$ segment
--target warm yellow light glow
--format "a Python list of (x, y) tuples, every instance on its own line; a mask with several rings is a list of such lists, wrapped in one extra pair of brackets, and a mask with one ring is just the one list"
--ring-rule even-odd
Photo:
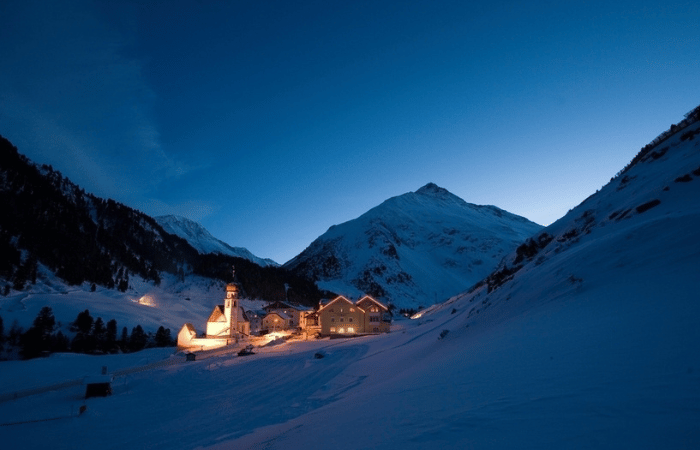
[(157, 305), (155, 298), (151, 295), (145, 295), (140, 298), (137, 301), (139, 304), (151, 307), (156, 307)]

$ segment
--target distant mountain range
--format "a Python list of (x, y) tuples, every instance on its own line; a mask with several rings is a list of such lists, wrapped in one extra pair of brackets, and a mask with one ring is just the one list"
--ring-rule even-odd
[(463, 291), (488, 275), (505, 255), (542, 228), (537, 224), (493, 206), (479, 206), (468, 203), (432, 182), (415, 191), (392, 198), (355, 219), (332, 227), (299, 255), (283, 266), (289, 270), (315, 280), (322, 289), (353, 296), (367, 293), (398, 306), (408, 308), (431, 305)]
[(165, 215), (163, 216), (156, 216), (155, 219), (163, 228), (167, 232), (183, 238), (201, 254), (216, 253), (243, 258), (253, 262), (263, 267), (270, 266), (280, 266), (274, 260), (257, 257), (244, 247), (233, 247), (211, 235), (203, 226), (196, 222), (183, 217), (172, 215)]

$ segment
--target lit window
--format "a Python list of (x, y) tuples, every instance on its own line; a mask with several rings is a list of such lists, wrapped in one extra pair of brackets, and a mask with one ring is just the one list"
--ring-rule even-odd
[(335, 327), (331, 327), (330, 330), (330, 332), (335, 332), (336, 330), (336, 328)]
[(350, 308), (350, 312), (355, 312), (355, 309), (354, 308)]
[(345, 332), (344, 328), (339, 328), (338, 332), (341, 333), (345, 333)]
[(355, 329), (354, 331), (354, 327), (348, 327), (347, 332), (350, 333), (354, 333)]

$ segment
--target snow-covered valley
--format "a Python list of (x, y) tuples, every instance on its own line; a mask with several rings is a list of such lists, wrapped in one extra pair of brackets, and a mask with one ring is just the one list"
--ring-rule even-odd
[[(288, 449), (325, 448), (349, 449), (646, 448), (697, 448), (700, 444), (700, 351), (698, 263), (700, 259), (700, 138), (700, 124), (695, 122), (689, 139), (678, 132), (650, 151), (594, 195), (503, 260), (499, 267), (483, 284), (408, 319), (395, 319), (391, 334), (337, 340), (287, 341), (256, 349), (256, 355), (213, 354), (185, 363), (184, 355), (156, 349), (127, 355), (97, 356), (59, 354), (29, 361), (12, 361), (0, 363), (0, 432), (4, 448), (53, 448)], [(164, 365), (116, 377), (111, 397), (83, 400), (84, 386), (79, 385), (14, 399), (12, 392), (74, 380), (108, 366), (113, 373), (162, 360)], [(76, 412), (83, 403), (88, 407), (81, 416)]]

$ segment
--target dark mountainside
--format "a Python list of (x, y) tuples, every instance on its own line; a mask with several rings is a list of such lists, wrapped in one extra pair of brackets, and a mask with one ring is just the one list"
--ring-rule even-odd
[(85, 282), (123, 291), (128, 288), (130, 276), (138, 276), (159, 285), (162, 273), (176, 274), (182, 279), (190, 274), (231, 282), (231, 266), (236, 265), (237, 279), (248, 297), (280, 300), (285, 298), (285, 284), (289, 285), (289, 300), (305, 304), (316, 304), (322, 295), (314, 284), (279, 267), (261, 267), (245, 259), (217, 254), (200, 254), (184, 239), (168, 233), (152, 218), (140, 212), (110, 199), (106, 200), (87, 193), (49, 166), (38, 167), (22, 154), (7, 140), (0, 136), (0, 205), (4, 212), (0, 217), (0, 279), (7, 281), (2, 288), (6, 294), (10, 289), (21, 290), (29, 283), (36, 283), (38, 264), (44, 265), (70, 285), (79, 285)]

